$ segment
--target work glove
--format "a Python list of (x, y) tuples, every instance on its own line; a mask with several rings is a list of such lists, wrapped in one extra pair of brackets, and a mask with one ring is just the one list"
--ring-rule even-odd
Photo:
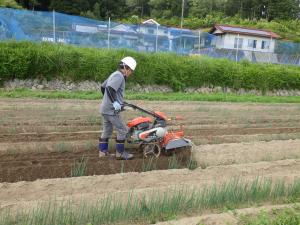
[(121, 106), (119, 102), (118, 101), (114, 101), (116, 102), (113, 102), (113, 106), (115, 111), (120, 111), (121, 110)]

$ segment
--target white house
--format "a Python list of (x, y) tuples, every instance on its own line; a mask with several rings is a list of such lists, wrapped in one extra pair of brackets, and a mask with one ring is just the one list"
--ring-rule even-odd
[(132, 47), (136, 45), (138, 40), (138, 38), (136, 30), (135, 31), (134, 27), (122, 24), (119, 24), (118, 26), (112, 27), (110, 32), (111, 44), (115, 47)]
[(143, 22), (141, 27), (140, 25), (137, 30), (139, 34), (143, 37), (142, 39), (145, 46), (153, 46), (153, 48), (158, 48), (159, 51), (175, 51), (180, 48), (185, 49), (193, 49), (195, 41), (199, 38), (190, 30), (171, 27), (167, 27), (161, 26), (158, 22), (153, 19), (148, 20)]
[(264, 52), (269, 53), (274, 53), (275, 47), (275, 43), (276, 39), (280, 38), (280, 36), (274, 33), (269, 31), (242, 27), (235, 26), (221, 25), (216, 25), (208, 32), (217, 36), (215, 43), (217, 49), (236, 49), (246, 51)]

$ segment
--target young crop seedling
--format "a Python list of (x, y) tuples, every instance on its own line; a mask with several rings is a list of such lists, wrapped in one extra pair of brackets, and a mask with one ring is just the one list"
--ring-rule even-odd
[(87, 151), (91, 151), (96, 149), (96, 145), (91, 141), (90, 141), (86, 143), (85, 144), (84, 149)]
[(145, 172), (155, 170), (157, 169), (157, 158), (153, 157), (151, 157), (148, 159), (143, 158), (142, 168), (142, 172)]
[(57, 143), (54, 147), (57, 152), (62, 153), (63, 153), (72, 149), (73, 147), (71, 144), (63, 142), (58, 142), (60, 143)]
[(75, 160), (73, 167), (72, 165), (71, 173), (71, 177), (75, 177), (86, 176), (87, 169), (87, 165), (88, 159), (83, 156), (79, 162), (76, 162)]

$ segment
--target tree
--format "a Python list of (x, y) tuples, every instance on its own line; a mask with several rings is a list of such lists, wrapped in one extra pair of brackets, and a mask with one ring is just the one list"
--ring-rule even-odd
[(49, 8), (59, 12), (63, 12), (68, 14), (79, 15), (82, 13), (80, 12), (84, 12), (89, 10), (89, 3), (85, 0), (75, 0), (71, 1), (67, 0), (52, 0)]
[(16, 1), (12, 0), (0, 0), (0, 7), (16, 8), (22, 8)]
[(149, 15), (149, 4), (148, 6), (149, 0), (126, 0), (126, 7), (127, 5), (129, 15), (140, 15), (140, 17), (143, 17), (145, 15)]
[(39, 2), (38, 0), (28, 0), (28, 4), (31, 9), (34, 10), (36, 9), (34, 8), (41, 4)]
[(100, 19), (101, 17), (101, 7), (99, 2), (96, 2), (93, 7), (93, 14), (96, 18)]
[(296, 0), (271, 0), (269, 6), (268, 13), (269, 11), (269, 18), (270, 20), (277, 19), (282, 19), (284, 20), (289, 19), (293, 19), (297, 18), (299, 11), (299, 6)]
[[(151, 16), (156, 17), (167, 18), (176, 17), (180, 17), (181, 15), (182, 0), (150, 0), (149, 2), (150, 8), (150, 12)], [(185, 10), (184, 11), (187, 15), (187, 10)], [(188, 4), (185, 4), (185, 6), (186, 8)]]
[(113, 0), (115, 1), (107, 0), (102, 0), (101, 3), (101, 17), (107, 19), (109, 18), (107, 17), (118, 18), (122, 18), (125, 16), (126, 10), (126, 5), (125, 0)]
[(225, 1), (223, 0), (191, 0), (190, 3), (190, 14), (193, 16), (202, 18), (207, 17), (205, 16), (209, 14), (211, 15), (215, 13), (224, 13)]
[(80, 16), (81, 16), (93, 19), (98, 19), (94, 14), (94, 13), (89, 10), (85, 12), (81, 12)]

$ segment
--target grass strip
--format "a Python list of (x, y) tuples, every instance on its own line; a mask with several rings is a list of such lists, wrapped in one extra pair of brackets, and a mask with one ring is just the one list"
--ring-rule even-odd
[(299, 205), (295, 205), (295, 206), (291, 208), (287, 208), (280, 210), (272, 210), (272, 212), (261, 211), (258, 215), (254, 216), (241, 216), (239, 223), (239, 224), (244, 225), (299, 225), (300, 223), (300, 209)]
[(294, 181), (294, 183), (288, 185), (282, 181), (274, 181), (257, 177), (253, 182), (245, 182), (238, 178), (233, 179), (228, 182), (221, 185), (215, 185), (198, 189), (192, 189), (188, 187), (179, 187), (170, 189), (163, 193), (158, 192), (154, 190), (149, 194), (138, 195), (133, 192), (127, 195), (121, 194), (109, 195), (95, 203), (82, 201), (80, 204), (75, 204), (71, 200), (61, 203), (53, 201), (39, 206), (33, 210), (13, 213), (8, 210), (2, 210), (0, 213), (0, 224), (10, 225), (11, 224), (45, 224), (58, 224), (62, 225), (89, 224), (89, 225), (122, 223), (131, 224), (146, 224), (173, 219), (180, 215), (199, 213), (205, 210), (220, 209), (233, 209), (242, 206), (267, 202), (294, 202), (298, 200), (300, 196), (300, 179)]
[[(264, 103), (300, 103), (300, 96), (268, 96), (246, 95), (228, 94), (220, 93), (210, 94), (188, 93), (179, 92), (165, 93), (160, 93), (154, 92), (150, 93), (146, 93), (126, 92), (126, 99), (131, 100), (138, 100), (161, 101), (203, 101), (226, 102), (241, 102)], [(77, 99), (94, 100), (98, 100), (102, 99), (102, 93), (95, 91), (48, 91), (44, 90), (42, 91), (26, 89), (22, 89), (8, 90), (0, 89), (0, 97), (17, 98), (33, 98), (56, 99)]]

